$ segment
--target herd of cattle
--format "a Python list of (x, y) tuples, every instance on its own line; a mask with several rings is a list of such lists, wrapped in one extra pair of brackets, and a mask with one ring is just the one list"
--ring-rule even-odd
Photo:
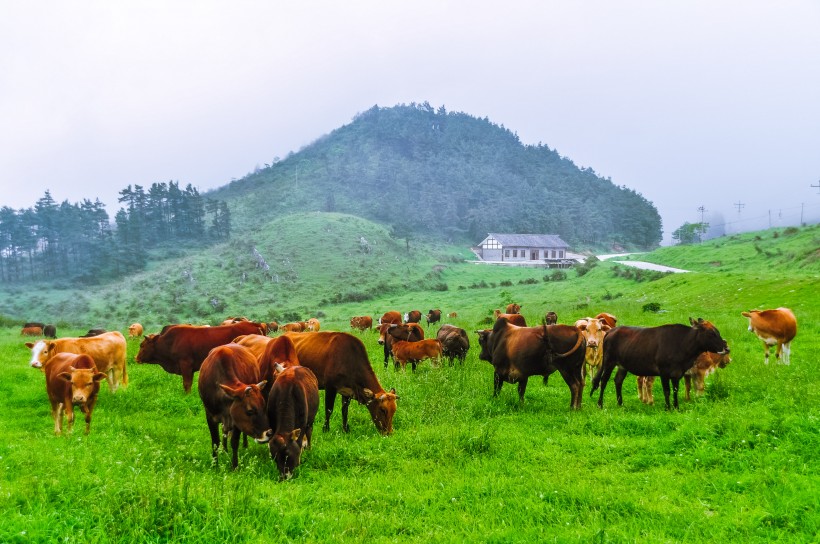
[[(143, 335), (142, 325), (132, 324), (127, 331), (132, 338), (143, 337), (135, 362), (159, 364), (166, 372), (181, 375), (184, 392), (190, 391), (196, 371), (216, 463), (220, 443), (219, 426), (224, 450), (230, 436), (232, 469), (238, 466), (237, 450), (241, 434), (267, 445), (283, 479), (289, 477), (300, 462), (302, 450), (311, 446), (313, 423), (319, 407), (319, 390), (325, 390), (324, 430), (328, 430), (337, 394), (342, 398), (342, 429), (348, 432), (348, 410), (351, 399), (366, 406), (379, 433), (391, 435), (398, 397), (394, 388), (387, 391), (379, 383), (362, 340), (351, 333), (321, 331), (318, 319), (285, 324), (253, 322), (245, 318), (230, 318), (217, 326), (169, 325), (156, 334)], [(547, 312), (540, 326), (528, 327), (518, 304), (510, 304), (504, 313), (495, 309), (493, 328), (476, 331), (480, 348), (479, 358), (493, 365), (493, 394), (497, 396), (504, 382), (517, 384), (519, 397), (523, 401), (529, 377), (539, 374), (544, 381), (557, 370), (571, 391), (570, 407), (579, 410), (586, 379), (594, 373), (590, 394), (599, 389), (598, 407), (602, 407), (604, 391), (613, 371), (618, 404), (623, 404), (622, 385), (629, 372), (638, 376), (639, 398), (651, 404), (653, 378), (660, 376), (667, 409), (678, 406), (678, 385), (684, 377), (688, 401), (692, 381), (697, 392), (703, 394), (705, 376), (730, 362), (728, 345), (712, 322), (690, 319), (690, 325), (672, 324), (650, 327), (618, 326), (614, 315), (603, 313), (576, 321), (573, 325), (558, 324), (555, 312)], [(125, 335), (117, 331), (90, 330), (85, 336), (57, 338), (54, 326), (26, 322), (21, 334), (47, 337), (24, 345), (31, 349), (31, 366), (44, 370), (56, 435), (61, 433), (64, 414), (72, 430), (75, 405), (83, 412), (88, 434), (101, 380), (107, 380), (111, 393), (128, 384)], [(426, 339), (421, 312), (387, 311), (374, 324), (384, 351), (385, 369), (392, 358), (396, 370), (410, 363), (413, 371), (423, 360), (464, 362), (471, 345), (465, 329), (442, 323), (433, 339)], [(790, 343), (797, 333), (797, 321), (790, 309), (743, 311), (751, 330), (763, 341), (767, 365), (770, 346), (776, 346), (776, 358), (789, 365)], [(375, 329), (370, 316), (357, 316), (350, 319), (350, 328), (360, 332)], [(442, 320), (440, 309), (426, 313), (427, 327)], [(278, 330), (284, 333), (271, 338), (267, 333)]]

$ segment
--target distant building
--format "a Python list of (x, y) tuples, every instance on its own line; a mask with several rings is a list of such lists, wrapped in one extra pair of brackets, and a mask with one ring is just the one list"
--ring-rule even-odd
[(535, 234), (510, 234), (491, 233), (473, 250), (482, 261), (509, 264), (524, 264), (563, 268), (571, 266), (575, 262), (566, 255), (570, 246), (557, 235)]

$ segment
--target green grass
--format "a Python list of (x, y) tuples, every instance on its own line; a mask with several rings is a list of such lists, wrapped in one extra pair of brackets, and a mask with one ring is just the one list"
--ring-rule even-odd
[[(811, 542), (820, 531), (820, 381), (817, 370), (820, 267), (816, 260), (793, 266), (745, 257), (755, 234), (738, 241), (722, 240), (695, 248), (672, 248), (640, 257), (695, 271), (642, 283), (614, 276), (610, 263), (603, 263), (581, 278), (571, 271), (566, 282), (543, 282), (544, 270), (494, 268), (447, 262), (435, 280), (447, 283), (447, 291), (406, 289), (366, 301), (321, 305), (323, 330), (347, 330), (349, 316), (435, 307), (460, 313), (453, 323), (469, 330), (472, 347), (464, 366), (434, 368), (424, 362), (416, 373), (383, 369), (381, 349), (372, 333), (361, 334), (383, 387), (395, 387), (400, 397), (392, 437), (379, 437), (363, 406), (351, 405), (351, 433), (342, 434), (339, 402), (328, 433), (317, 430), (295, 478), (282, 483), (265, 447), (254, 444), (240, 451), (239, 470), (229, 471), (229, 454), (221, 453), (218, 468), (211, 465), (209, 437), (198, 394), (183, 395), (180, 379), (155, 366), (133, 364), (138, 342), (129, 339), (129, 388), (113, 395), (102, 390), (89, 435), (54, 436), (42, 373), (27, 366), (28, 354), (17, 328), (0, 329), (0, 358), (5, 368), (0, 386), (0, 542), (367, 542)], [(603, 310), (615, 314), (623, 324), (652, 325), (703, 317), (715, 323), (732, 348), (733, 363), (707, 379), (706, 395), (672, 412), (639, 403), (632, 378), (626, 381), (624, 406), (618, 408), (611, 383), (601, 411), (586, 392), (580, 412), (569, 411), (569, 391), (557, 374), (546, 385), (531, 379), (524, 404), (519, 406), (514, 385), (505, 384), (498, 398), (492, 398), (492, 366), (478, 359), (475, 333), (491, 310), (513, 300), (523, 304), (522, 312), (533, 325), (550, 309), (565, 323)], [(746, 330), (743, 309), (790, 306), (800, 320), (790, 366), (763, 365), (762, 344)], [(772, 253), (803, 238), (792, 250), (809, 255), (817, 227), (772, 240), (770, 232), (759, 234)], [(724, 264), (717, 268), (698, 252), (718, 252), (722, 242)], [(641, 311), (647, 301), (661, 304), (659, 314)], [(128, 322), (114, 320), (102, 324), (125, 331)], [(431, 269), (419, 255), (421, 278)], [(65, 335), (83, 332), (80, 328), (61, 331)], [(345, 271), (317, 271), (317, 277)]]

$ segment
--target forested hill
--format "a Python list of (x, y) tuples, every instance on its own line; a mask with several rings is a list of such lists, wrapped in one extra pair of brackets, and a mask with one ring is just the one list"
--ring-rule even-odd
[(423, 103), (384, 108), (376, 106), (356, 116), (350, 124), (344, 125), (299, 151), (208, 194), (229, 203), (235, 226), (251, 228), (268, 219), (297, 211), (338, 211), (389, 224), (397, 237), (440, 236), (446, 240), (477, 243), (489, 232), (557, 233), (573, 246), (609, 246), (613, 244), (637, 248), (657, 247), (661, 239), (661, 219), (655, 207), (640, 194), (598, 176), (592, 169), (582, 169), (546, 145), (524, 146), (515, 133), (492, 122)]

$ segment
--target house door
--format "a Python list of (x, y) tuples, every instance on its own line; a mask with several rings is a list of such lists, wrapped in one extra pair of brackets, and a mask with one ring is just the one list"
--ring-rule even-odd
[(530, 260), (538, 260), (538, 250), (531, 250), (531, 255)]

